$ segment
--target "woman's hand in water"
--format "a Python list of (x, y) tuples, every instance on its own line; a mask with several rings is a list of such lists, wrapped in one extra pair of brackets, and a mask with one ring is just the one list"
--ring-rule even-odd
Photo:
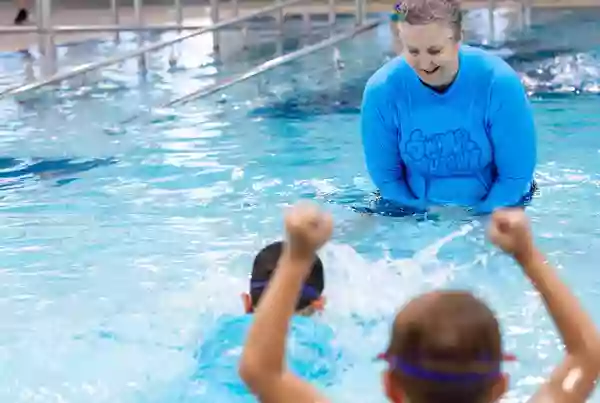
[(524, 257), (531, 253), (533, 249), (533, 241), (528, 218), (522, 209), (518, 208), (496, 210), (493, 214), (488, 229), (488, 236), (491, 241), (505, 252), (516, 257)]
[(307, 201), (301, 201), (292, 206), (285, 216), (285, 225), (287, 234), (289, 251), (292, 257), (314, 259), (315, 252), (325, 244), (330, 239), (333, 228), (333, 221), (330, 214), (323, 211), (315, 203)]

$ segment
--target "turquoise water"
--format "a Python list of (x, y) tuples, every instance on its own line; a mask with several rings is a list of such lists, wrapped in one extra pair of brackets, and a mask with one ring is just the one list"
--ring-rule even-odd
[[(249, 61), (233, 57), (221, 64), (202, 50), (211, 39), (199, 38), (181, 46), (178, 70), (168, 68), (169, 49), (151, 58), (152, 73), (144, 80), (137, 76), (135, 60), (102, 72), (83, 90), (67, 86), (36, 98), (0, 101), (0, 253), (0, 400), (8, 402), (173, 402), (193, 386), (198, 346), (214, 331), (220, 316), (241, 314), (240, 293), (245, 290), (253, 256), (264, 244), (282, 237), (282, 207), (304, 196), (321, 201), (333, 212), (338, 226), (332, 243), (323, 250), (329, 304), (322, 318), (337, 333), (345, 367), (325, 392), (337, 402), (382, 402), (379, 378), (382, 367), (371, 360), (387, 342), (389, 320), (400, 305), (418, 293), (437, 287), (469, 287), (488, 301), (500, 316), (508, 349), (520, 359), (506, 368), (513, 378), (509, 402), (523, 402), (560, 357), (560, 342), (540, 302), (516, 266), (484, 242), (484, 221), (473, 221), (456, 212), (445, 212), (439, 221), (357, 216), (349, 207), (366, 204), (373, 189), (363, 164), (356, 108), (362, 81), (388, 57), (390, 32), (383, 26), (334, 49), (325, 50), (209, 97), (169, 110), (149, 109), (234, 71), (242, 70)], [(539, 196), (529, 210), (539, 243), (600, 324), (600, 281), (593, 263), (600, 258), (600, 216), (594, 206), (599, 193), (600, 99), (588, 85), (599, 77), (600, 60), (592, 48), (514, 62), (535, 83), (532, 96), (539, 130)], [(268, 49), (257, 50), (256, 61), (277, 50), (274, 44)], [(124, 126), (118, 122), (142, 111), (142, 118)], [(564, 94), (568, 79), (581, 94)], [(540, 70), (552, 76), (542, 82)]]

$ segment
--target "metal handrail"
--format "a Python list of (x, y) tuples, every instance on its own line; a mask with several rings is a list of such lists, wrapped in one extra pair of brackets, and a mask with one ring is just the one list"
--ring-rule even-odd
[[(334, 45), (345, 40), (352, 39), (357, 35), (374, 28), (379, 25), (387, 21), (385, 18), (369, 21), (356, 27), (353, 30), (336, 35), (315, 44), (304, 47), (296, 51), (275, 58), (261, 64), (243, 73), (185, 95), (163, 104), (160, 108), (167, 108), (179, 104), (183, 104), (192, 100), (205, 97), (242, 82), (280, 66), (291, 62), (312, 53)], [(119, 125), (123, 125), (132, 122), (139, 118), (142, 114), (137, 114), (120, 122)]]
[(12, 96), (21, 94), (38, 89), (51, 84), (55, 83), (105, 67), (113, 65), (144, 54), (153, 51), (172, 45), (196, 36), (215, 31), (221, 28), (240, 23), (255, 17), (270, 13), (274, 11), (306, 1), (307, 0), (289, 0), (285, 2), (277, 2), (277, 4), (261, 8), (246, 15), (222, 21), (205, 28), (192, 32), (180, 35), (174, 38), (150, 45), (141, 48), (121, 55), (96, 62), (79, 65), (68, 71), (55, 74), (48, 78), (32, 83), (10, 87), (0, 92), (0, 98), (7, 96)]
[(132, 31), (172, 30), (178, 30), (203, 29), (211, 26), (206, 24), (187, 24), (166, 23), (162, 24), (142, 25), (133, 24), (125, 25), (103, 25), (99, 24), (89, 25), (70, 25), (54, 26), (50, 28), (42, 28), (34, 26), (22, 26), (0, 27), (0, 34), (58, 34), (71, 33), (94, 32), (109, 32)]
[(351, 39), (359, 34), (374, 28), (388, 19), (377, 19), (358, 26), (353, 30), (336, 35), (315, 44), (304, 47), (296, 51), (277, 57), (252, 68), (246, 72), (214, 84), (206, 88), (200, 89), (173, 100), (163, 105), (163, 108), (170, 107), (177, 104), (182, 104), (190, 101), (194, 99), (202, 98), (249, 79), (282, 65), (288, 63), (312, 53), (334, 45), (345, 40)]

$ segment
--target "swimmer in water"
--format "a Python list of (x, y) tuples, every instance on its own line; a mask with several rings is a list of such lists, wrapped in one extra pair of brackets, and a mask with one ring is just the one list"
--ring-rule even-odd
[[(239, 378), (237, 369), (242, 350), (248, 331), (252, 324), (255, 309), (262, 303), (263, 297), (277, 268), (277, 264), (283, 251), (283, 242), (274, 242), (263, 248), (254, 258), (248, 292), (242, 295), (245, 315), (225, 315), (219, 318), (214, 330), (209, 333), (197, 350), (196, 357), (197, 366), (192, 377), (191, 390), (186, 390), (181, 402), (208, 401), (219, 401), (226, 397), (228, 402), (255, 402), (254, 397)], [(301, 290), (294, 302), (294, 316), (291, 320), (290, 333), (294, 338), (290, 343), (287, 364), (291, 370), (324, 386), (331, 383), (335, 375), (335, 364), (339, 358), (338, 349), (326, 347), (333, 344), (334, 332), (324, 323), (319, 321), (314, 315), (323, 310), (325, 305), (324, 290), (324, 273), (322, 261), (317, 257), (313, 262), (301, 286)]]
[(439, 206), (459, 206), (478, 214), (487, 214), (498, 208), (527, 204), (536, 189), (534, 178), (537, 155), (536, 132), (532, 108), (518, 74), (501, 58), (482, 49), (462, 44), (462, 17), (459, 0), (401, 0), (396, 6), (396, 14), (391, 23), (401, 49), (401, 55), (387, 62), (370, 77), (364, 89), (361, 108), (361, 122), (362, 142), (367, 171), (382, 198), (405, 209), (411, 214)]
[[(491, 310), (481, 301), (467, 291), (434, 291), (416, 298), (400, 310), (394, 322), (389, 347), (381, 356), (388, 366), (383, 375), (384, 392), (391, 403), (490, 403), (498, 401), (508, 388), (508, 378), (502, 371), (502, 361), (515, 359), (502, 352), (502, 341), (498, 322)], [(298, 204), (284, 217), (288, 239), (276, 273), (255, 314), (240, 364), (240, 375), (262, 403), (312, 403), (328, 401), (315, 387), (286, 369), (284, 349), (288, 323), (304, 281), (319, 249), (331, 236), (333, 226), (331, 217), (312, 204)], [(512, 256), (541, 295), (560, 333), (566, 348), (566, 356), (532, 398), (530, 402), (583, 403), (588, 399), (594, 389), (600, 370), (600, 336), (593, 322), (570, 291), (534, 244), (527, 219), (522, 209), (507, 209), (494, 212), (489, 229), (489, 237), (493, 243)]]
[[(245, 310), (248, 314), (252, 313), (260, 301), (277, 267), (278, 262), (284, 247), (284, 243), (280, 241), (269, 244), (256, 255), (253, 265), (249, 287), (250, 291), (242, 295)], [(310, 274), (305, 280), (301, 294), (296, 305), (296, 315), (309, 316), (324, 309), (325, 303), (325, 299), (323, 295), (324, 287), (324, 272), (322, 260), (317, 256), (311, 268)]]

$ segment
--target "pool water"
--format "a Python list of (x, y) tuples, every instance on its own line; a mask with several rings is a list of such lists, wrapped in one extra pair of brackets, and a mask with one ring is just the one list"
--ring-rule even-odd
[[(246, 289), (251, 261), (262, 245), (282, 237), (282, 208), (300, 198), (318, 199), (334, 213), (337, 227), (332, 241), (321, 253), (326, 269), (328, 307), (322, 319), (335, 330), (345, 359), (336, 384), (325, 391), (336, 402), (383, 402), (379, 379), (382, 367), (371, 360), (387, 343), (389, 321), (402, 302), (433, 287), (464, 287), (473, 289), (491, 304), (501, 319), (507, 350), (518, 355), (519, 362), (507, 366), (513, 383), (508, 402), (524, 402), (561, 356), (560, 342), (543, 307), (517, 267), (484, 241), (485, 220), (472, 220), (459, 213), (447, 212), (436, 220), (356, 215), (350, 207), (366, 205), (373, 190), (363, 163), (357, 112), (362, 81), (389, 57), (389, 28), (382, 26), (333, 49), (327, 49), (208, 97), (173, 109), (155, 108), (167, 101), (216, 80), (222, 74), (243, 69), (246, 62), (215, 63), (205, 49), (211, 38), (199, 38), (180, 45), (180, 69), (168, 69), (169, 49), (152, 57), (150, 74), (144, 80), (137, 74), (135, 60), (97, 74), (96, 83), (81, 90), (71, 85), (22, 100), (0, 100), (0, 225), (2, 262), (0, 269), (0, 401), (13, 402), (153, 402), (174, 403), (194, 386), (195, 352), (222, 316), (242, 313), (239, 294)], [(599, 41), (588, 48), (514, 62), (527, 77), (546, 66), (551, 78), (539, 76), (531, 89), (539, 133), (539, 195), (529, 210), (538, 242), (599, 323), (600, 281), (593, 263), (600, 258), (600, 216), (594, 206), (600, 190), (599, 98), (588, 84), (600, 83)], [(577, 91), (566, 92), (563, 85), (549, 85), (558, 73), (576, 84)], [(215, 401), (198, 392), (195, 402)], [(119, 123), (137, 113), (139, 118), (124, 126)], [(543, 36), (536, 47), (550, 46)]]

